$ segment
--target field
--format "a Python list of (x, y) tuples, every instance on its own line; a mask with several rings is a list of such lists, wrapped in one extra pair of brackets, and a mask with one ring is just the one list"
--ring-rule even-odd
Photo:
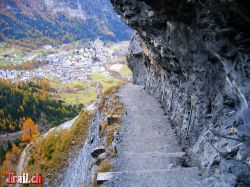
[(94, 87), (91, 87), (91, 83), (77, 82), (73, 84), (63, 84), (57, 79), (55, 79), (50, 81), (50, 86), (51, 88), (56, 90), (57, 93), (53, 94), (52, 92), (52, 95), (55, 95), (66, 102), (68, 104), (84, 104), (85, 106), (93, 102), (97, 99), (97, 95), (96, 91)]
[(89, 82), (77, 82), (73, 84), (64, 84), (60, 83), (60, 81), (56, 79), (50, 81), (50, 84), (51, 88), (55, 89), (57, 92), (55, 95), (59, 96), (59, 98), (64, 100), (66, 103), (71, 104), (79, 104), (81, 103), (85, 105), (85, 106), (92, 103), (92, 102), (96, 101), (97, 97), (97, 90), (96, 85), (100, 85), (101, 92), (104, 92), (110, 88), (119, 84), (119, 80), (116, 79), (108, 75), (105, 75), (101, 73), (93, 73), (90, 75), (91, 81)]
[(114, 86), (117, 86), (119, 84), (119, 80), (116, 79), (108, 75), (105, 75), (101, 73), (92, 73), (91, 76), (92, 81), (95, 82), (99, 83), (100, 84), (102, 88), (102, 92), (104, 92), (110, 88)]
[(97, 94), (95, 89), (93, 88), (87, 88), (84, 90), (78, 91), (66, 92), (62, 92), (60, 95), (63, 100), (67, 103), (72, 104), (77, 104), (81, 103), (85, 105), (87, 105), (93, 102), (97, 99)]
[(119, 72), (121, 76), (132, 76), (132, 72), (131, 71), (128, 67), (127, 65), (124, 65), (120, 70)]
[(119, 75), (123, 77), (132, 76), (132, 72), (131, 71), (128, 67), (126, 63), (114, 63), (116, 64), (112, 64), (109, 68), (108, 67), (109, 71), (118, 73)]
[(49, 84), (50, 82), (50, 86), (58, 91), (60, 91), (72, 89), (77, 89), (89, 87), (91, 86), (91, 84), (86, 82), (75, 82), (71, 84), (62, 84), (59, 79), (58, 79), (54, 78), (56, 79), (50, 80)]

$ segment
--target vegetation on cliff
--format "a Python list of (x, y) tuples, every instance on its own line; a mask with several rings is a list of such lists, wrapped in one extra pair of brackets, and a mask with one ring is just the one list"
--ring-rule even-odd
[(92, 117), (91, 112), (85, 111), (81, 111), (78, 118), (76, 120), (73, 125), (70, 129), (54, 129), (39, 138), (30, 146), (28, 151), (30, 155), (23, 169), (23, 170), (31, 175), (38, 173), (41, 173), (44, 179), (48, 180), (49, 184), (53, 183), (56, 178), (58, 174), (57, 172), (65, 166), (67, 165), (67, 159), (72, 156), (75, 155), (79, 148), (85, 141), (87, 134), (88, 130), (88, 126)]
[(100, 121), (99, 136), (102, 140), (103, 145), (102, 146), (106, 147), (106, 155), (105, 159), (99, 159), (100, 163), (96, 163), (97, 165), (96, 169), (94, 170), (95, 176), (94, 174), (91, 183), (92, 181), (92, 186), (98, 186), (97, 184), (96, 177), (97, 179), (97, 174), (102, 172), (106, 172), (112, 169), (113, 167), (112, 162), (112, 158), (116, 156), (116, 149), (114, 145), (113, 147), (114, 136), (118, 131), (120, 127), (121, 119), (121, 118), (123, 114), (123, 105), (116, 94), (119, 88), (119, 86), (115, 86), (106, 90), (102, 96), (101, 100), (99, 104), (98, 109), (103, 119), (104, 120)]

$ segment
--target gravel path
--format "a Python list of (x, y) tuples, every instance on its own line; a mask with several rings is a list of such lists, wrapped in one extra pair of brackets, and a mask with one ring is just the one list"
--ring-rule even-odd
[(185, 153), (183, 153), (172, 128), (160, 105), (154, 97), (149, 94), (139, 86), (133, 85), (126, 85), (121, 88), (118, 94), (119, 98), (123, 102), (126, 114), (123, 119), (120, 132), (118, 138), (117, 148), (118, 154), (114, 162), (114, 168), (112, 172), (104, 173), (113, 176), (112, 179), (104, 183), (103, 186), (116, 187), (165, 187), (169, 186), (174, 187), (190, 187), (201, 186), (199, 182), (200, 178), (198, 169), (194, 167), (185, 168), (181, 166)]

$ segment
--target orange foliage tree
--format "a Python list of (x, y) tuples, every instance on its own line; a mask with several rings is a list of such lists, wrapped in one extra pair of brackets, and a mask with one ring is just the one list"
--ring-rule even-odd
[(22, 130), (22, 142), (31, 142), (35, 140), (40, 134), (37, 124), (34, 123), (31, 118), (26, 118), (28, 119), (25, 119), (21, 128)]
[(2, 179), (6, 179), (5, 175), (7, 171), (8, 172), (15, 172), (16, 170), (16, 169), (18, 162), (19, 157), (21, 153), (20, 147), (19, 149), (15, 144), (12, 144), (12, 148), (11, 151), (7, 152), (5, 156), (5, 160), (3, 162), (2, 166), (0, 168), (0, 175)]

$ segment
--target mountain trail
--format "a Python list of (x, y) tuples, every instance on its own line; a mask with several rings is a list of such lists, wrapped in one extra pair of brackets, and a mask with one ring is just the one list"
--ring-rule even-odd
[(124, 115), (119, 135), (117, 138), (117, 156), (114, 160), (114, 168), (111, 172), (99, 173), (97, 177), (97, 181), (101, 182), (105, 181), (102, 186), (113, 187), (150, 187), (154, 186), (161, 187), (165, 187), (169, 186), (174, 187), (188, 187), (201, 186), (201, 179), (199, 171), (197, 167), (183, 167), (182, 165), (186, 153), (182, 151), (181, 147), (178, 143), (175, 133), (158, 101), (139, 86), (130, 84), (122, 87), (117, 95), (118, 95), (121, 101), (124, 105), (125, 117)]

